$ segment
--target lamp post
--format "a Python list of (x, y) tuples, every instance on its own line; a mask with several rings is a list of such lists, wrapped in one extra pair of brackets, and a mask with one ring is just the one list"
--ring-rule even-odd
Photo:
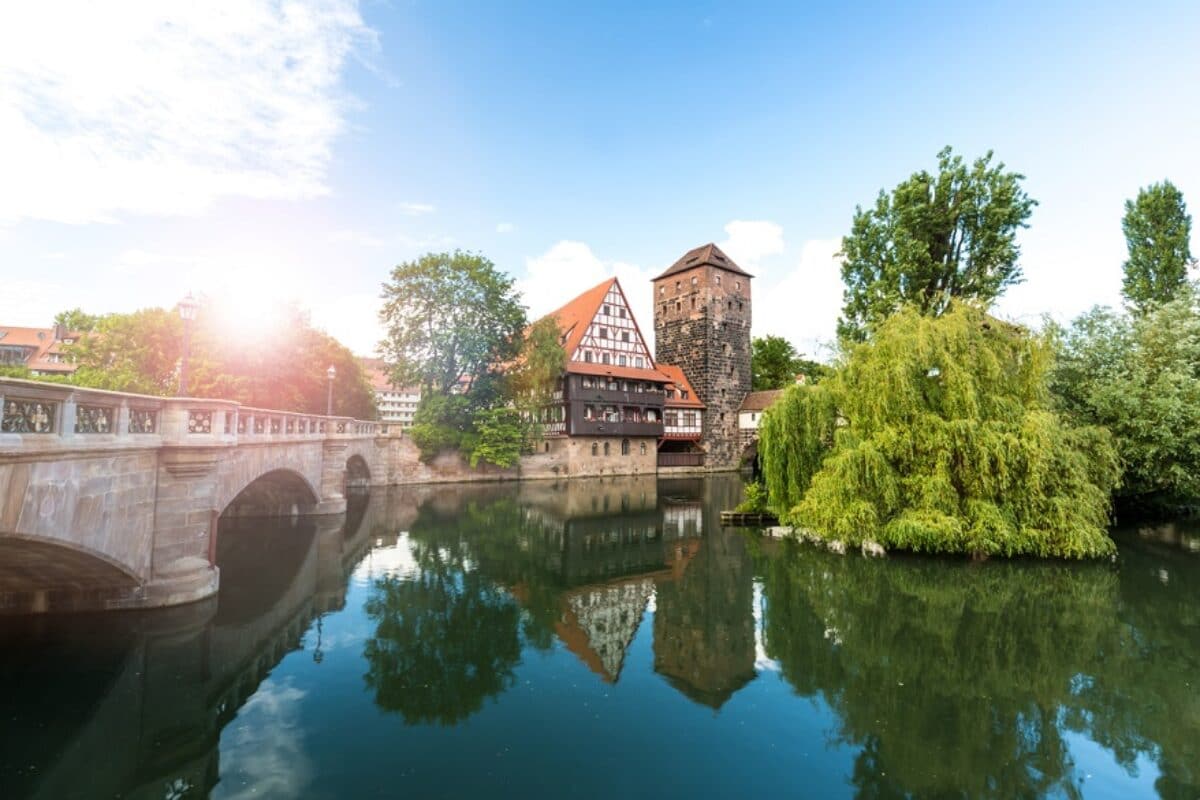
[(327, 407), (326, 416), (332, 416), (332, 397), (333, 385), (336, 375), (336, 371), (335, 367), (331, 365), (327, 369), (326, 373), (328, 381), (327, 394)]
[(190, 293), (179, 302), (177, 308), (184, 325), (183, 343), (179, 384), (179, 395), (184, 397), (188, 395), (187, 380), (187, 371), (190, 347), (191, 329), (192, 322), (196, 317), (199, 305)]

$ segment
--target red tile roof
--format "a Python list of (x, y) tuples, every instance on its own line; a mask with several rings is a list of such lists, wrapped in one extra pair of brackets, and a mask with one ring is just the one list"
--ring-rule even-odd
[[(667, 376), (670, 382), (667, 388), (676, 390), (677, 397), (668, 396), (665, 402), (665, 406), (671, 408), (697, 408), (702, 409), (706, 407), (701, 401), (680, 367), (660, 363), (657, 368)], [(686, 400), (677, 395), (681, 390), (688, 393)]]
[(668, 380), (667, 376), (655, 368), (653, 359), (647, 358), (651, 366), (647, 368), (625, 367), (608, 364), (574, 361), (573, 358), (589, 326), (601, 307), (610, 289), (615, 285), (620, 289), (618, 279), (610, 278), (579, 295), (560, 308), (544, 316), (556, 318), (561, 333), (567, 360), (566, 372), (578, 374), (610, 375), (615, 377), (663, 382)]
[[(56, 336), (56, 328), (36, 328), (9, 326), (0, 326), (0, 346), (15, 346), (29, 349), (30, 354), (24, 365), (33, 370), (69, 373), (75, 371), (75, 365), (69, 362), (53, 363), (46, 357), (51, 354), (59, 354), (63, 352), (62, 343)], [(64, 338), (76, 340), (83, 335), (75, 332), (66, 332)]]
[(690, 250), (665, 271), (653, 280), (658, 280), (674, 274), (702, 266), (711, 266), (749, 277), (754, 277), (742, 269), (715, 244), (711, 243)]
[(741, 404), (740, 411), (744, 412), (751, 411), (763, 411), (773, 404), (783, 395), (784, 390), (768, 390), (752, 392), (748, 393)]

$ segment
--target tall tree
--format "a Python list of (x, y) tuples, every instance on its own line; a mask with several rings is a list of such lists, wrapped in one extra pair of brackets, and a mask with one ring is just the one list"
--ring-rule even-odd
[(70, 332), (79, 333), (93, 331), (101, 317), (85, 313), (79, 307), (55, 314), (54, 325), (62, 325)]
[(937, 175), (917, 171), (889, 194), (881, 190), (873, 209), (856, 208), (851, 233), (842, 239), (844, 307), (838, 326), (840, 337), (853, 341), (863, 341), (881, 321), (904, 305), (910, 304), (923, 314), (940, 315), (955, 297), (989, 304), (1009, 286), (1022, 280), (1016, 232), (1024, 227), (1036, 204), (1021, 187), (1023, 175), (1005, 170), (1004, 163), (992, 163), (992, 151), (969, 166), (948, 147), (939, 152)]
[(418, 259), (395, 266), (383, 289), (384, 304), (379, 315), (388, 332), (380, 347), (397, 385), (420, 385), (428, 391), (446, 393), (468, 380), (472, 385), (497, 364), (509, 362), (519, 354), (520, 334), (527, 321), (512, 279), (499, 272), (491, 261), (479, 254), (457, 251), (450, 253), (427, 253)]
[(783, 337), (770, 335), (763, 337), (756, 337), (752, 340), (751, 361), (752, 389), (756, 391), (786, 388), (793, 383), (801, 364), (800, 356), (793, 345)]
[(1187, 282), (1187, 271), (1192, 262), (1190, 247), (1191, 219), (1180, 191), (1167, 180), (1140, 190), (1136, 200), (1126, 200), (1122, 226), (1130, 255), (1124, 266), (1123, 295), (1134, 312), (1143, 313), (1149, 306), (1172, 301)]

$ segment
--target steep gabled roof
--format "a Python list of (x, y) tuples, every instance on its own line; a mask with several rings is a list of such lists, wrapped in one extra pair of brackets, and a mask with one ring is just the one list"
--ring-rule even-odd
[(686, 391), (689, 396), (685, 399), (679, 396), (673, 397), (668, 396), (665, 402), (666, 407), (694, 408), (701, 409), (706, 408), (703, 404), (681, 368), (677, 366), (659, 363), (657, 368), (668, 377), (671, 385), (667, 389), (674, 388), (678, 394), (679, 390)]
[(749, 277), (753, 277), (741, 268), (713, 242), (690, 250), (654, 280), (660, 279), (701, 266), (712, 266), (731, 272)]
[[(647, 349), (647, 361), (650, 367), (642, 368), (576, 361), (574, 357), (593, 320), (599, 312), (609, 292), (614, 286), (624, 296), (616, 277), (608, 279), (579, 295), (558, 309), (544, 316), (556, 318), (560, 330), (569, 372), (666, 382), (668, 378), (654, 367), (654, 362)], [(632, 319), (632, 308), (628, 311)]]

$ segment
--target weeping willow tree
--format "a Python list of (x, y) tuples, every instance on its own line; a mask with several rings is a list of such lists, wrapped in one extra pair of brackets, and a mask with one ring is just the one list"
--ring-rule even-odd
[(871, 539), (889, 548), (931, 552), (1083, 558), (1111, 554), (1115, 547), (1106, 532), (1112, 491), (1119, 477), (1119, 462), (1109, 436), (1102, 428), (1069, 426), (1051, 410), (1046, 384), (1052, 354), (1045, 342), (963, 303), (936, 318), (905, 309), (883, 323), (872, 340), (855, 346), (833, 378), (813, 387), (793, 386), (766, 414), (760, 430), (760, 449), (771, 505), (786, 521), (819, 536), (856, 545)]

